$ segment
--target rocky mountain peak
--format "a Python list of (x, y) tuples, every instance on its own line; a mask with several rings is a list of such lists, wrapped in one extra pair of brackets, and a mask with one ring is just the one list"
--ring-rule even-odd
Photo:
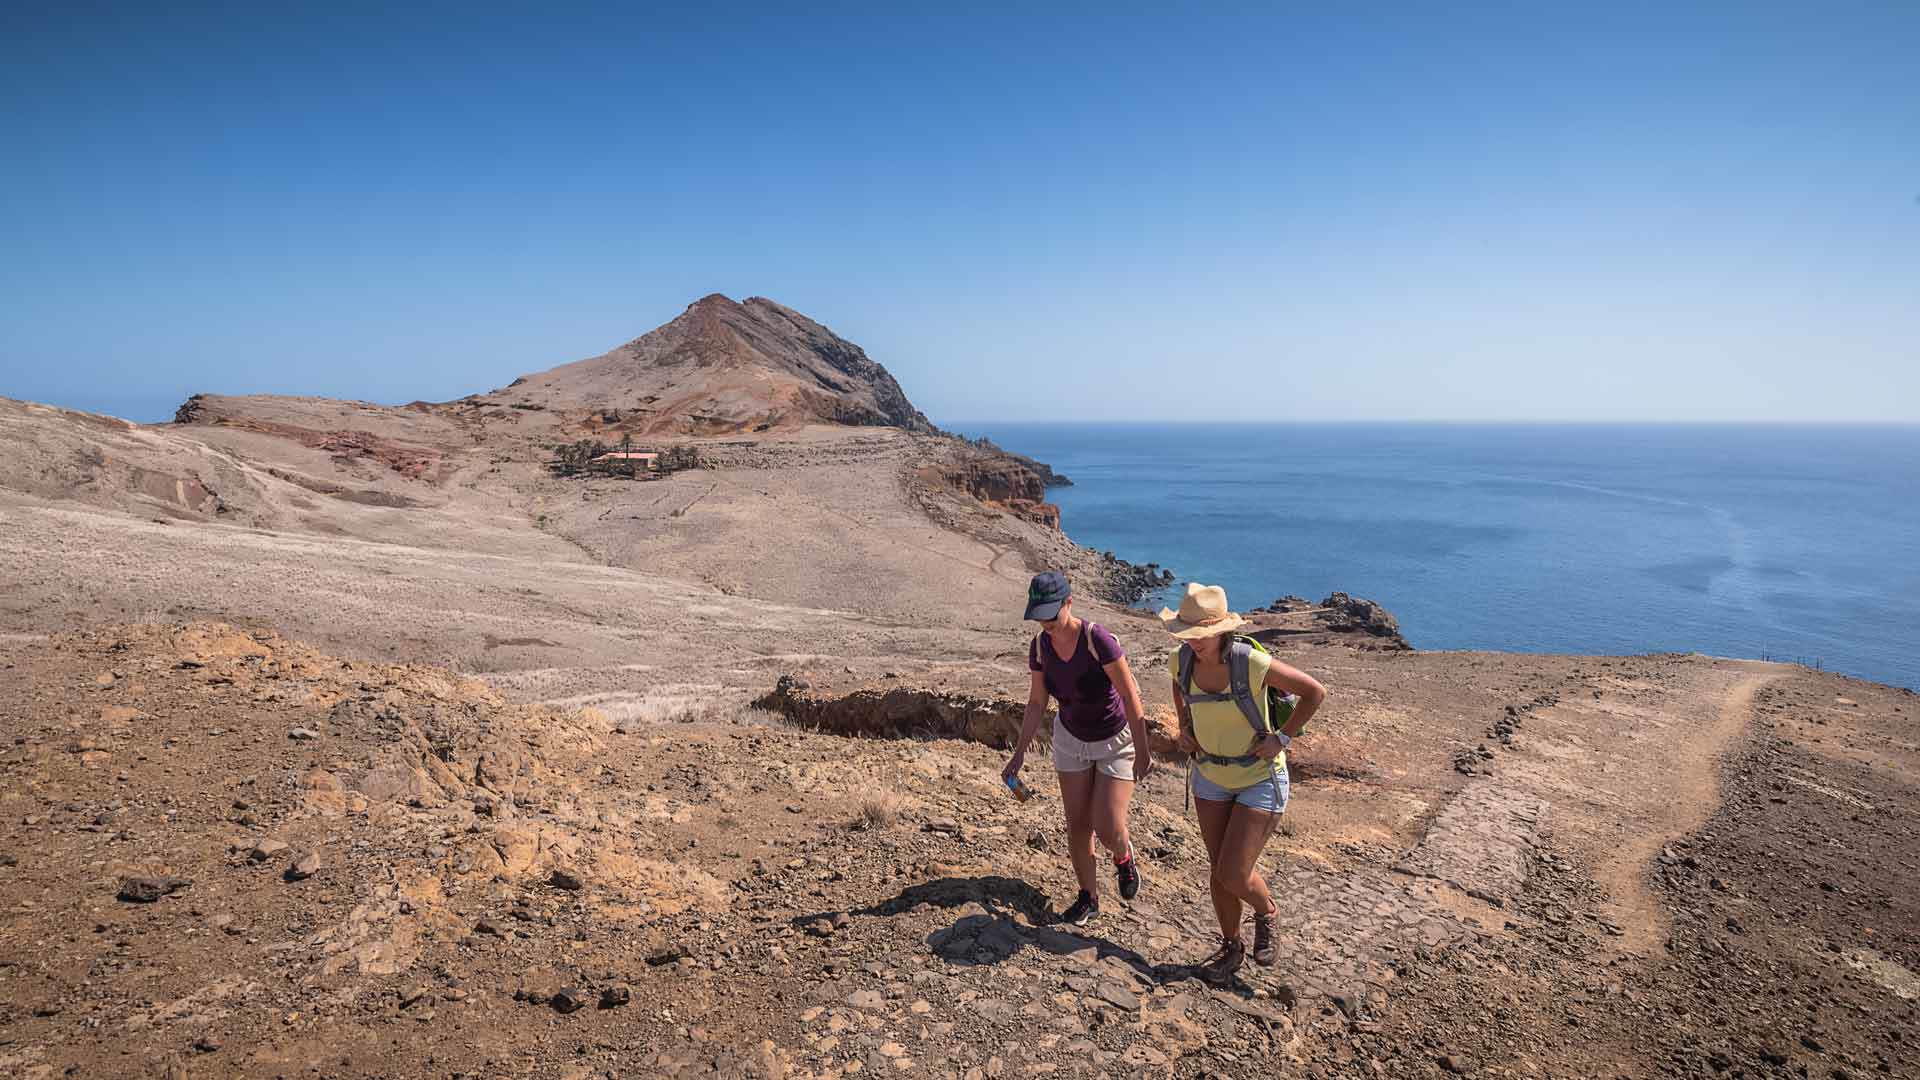
[(698, 434), (764, 430), (821, 423), (899, 427), (910, 431), (933, 432), (934, 426), (914, 407), (891, 374), (856, 345), (803, 314), (767, 298), (751, 297), (742, 303), (716, 292), (693, 302), (679, 317), (605, 354), (531, 375), (487, 396), (502, 403), (562, 410), (616, 410), (633, 419), (636, 430)]

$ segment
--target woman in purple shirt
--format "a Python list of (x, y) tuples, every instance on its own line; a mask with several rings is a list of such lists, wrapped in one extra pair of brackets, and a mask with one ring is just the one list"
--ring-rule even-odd
[(1149, 774), (1151, 759), (1139, 692), (1119, 643), (1105, 628), (1072, 615), (1069, 582), (1063, 574), (1047, 571), (1032, 578), (1025, 617), (1043, 625), (1029, 647), (1030, 690), (1022, 731), (1003, 775), (1010, 780), (1022, 769), (1026, 750), (1046, 715), (1049, 695), (1060, 704), (1051, 735), (1053, 764), (1058, 774), (1069, 835), (1069, 851), (1080, 888), (1076, 901), (1062, 914), (1062, 922), (1083, 926), (1099, 913), (1099, 887), (1093, 845), (1095, 835), (1113, 856), (1120, 896), (1130, 902), (1141, 884), (1127, 825), (1128, 806), (1136, 782)]

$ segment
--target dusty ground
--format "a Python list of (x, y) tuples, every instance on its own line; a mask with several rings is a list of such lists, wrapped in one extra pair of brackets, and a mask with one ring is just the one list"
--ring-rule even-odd
[[(1197, 984), (1181, 966), (1207, 952), (1203, 856), (1171, 770), (1149, 782), (1133, 816), (1149, 886), (1083, 934), (1047, 925), (1072, 890), (1049, 780), (1038, 803), (1016, 805), (997, 787), (997, 753), (968, 741), (858, 740), (793, 731), (765, 714), (708, 710), (647, 722), (511, 703), (483, 684), (419, 668), (341, 661), (270, 634), (203, 624), (8, 638), (0, 811), (0, 1061), (17, 1075), (156, 1075), (169, 1053), (214, 1076), (652, 1075), (1002, 1072), (1433, 1075), (1443, 1058), (1487, 1075), (1656, 1075), (1798, 1067), (1912, 1070), (1920, 920), (1913, 915), (1912, 697), (1793, 669), (1686, 658), (1607, 660), (1302, 652), (1335, 692), (1268, 868), (1284, 899), (1283, 963), (1223, 992)], [(1634, 747), (1645, 740), (1694, 750), (1723, 732), (1662, 728), (1656, 718), (1707, 713), (1732, 703), (1762, 710), (1728, 745), (1727, 802), (1678, 794)], [(1451, 766), (1510, 705), (1522, 715), (1514, 740), (1465, 775)], [(192, 881), (153, 904), (116, 899), (128, 876)], [(1616, 871), (1629, 833), (1655, 855), (1626, 879)], [(285, 874), (309, 850), (319, 866), (303, 881)], [(577, 989), (585, 1006), (561, 1013), (551, 995)]]
[[(1086, 558), (1043, 527), (913, 483), (928, 444), (893, 432), (811, 430), (755, 442), (707, 440), (710, 468), (653, 483), (555, 481), (534, 462), (536, 434), (473, 430), (473, 420), (277, 398), (243, 426), (137, 428), (5, 402), (0, 409), (0, 742), (0, 1075), (279, 1076), (1026, 1075), (1847, 1075), (1920, 1073), (1914, 697), (1785, 665), (1674, 656), (1615, 658), (1378, 652), (1322, 634), (1281, 635), (1276, 648), (1327, 683), (1332, 697), (1295, 759), (1296, 799), (1266, 864), (1284, 908), (1283, 963), (1222, 991), (1197, 984), (1182, 966), (1210, 950), (1203, 858), (1172, 767), (1146, 783), (1132, 816), (1149, 881), (1140, 901), (1078, 934), (1048, 924), (1072, 891), (1050, 777), (1026, 807), (1000, 789), (992, 722), (958, 738), (854, 738), (797, 729), (749, 704), (792, 675), (833, 719), (904, 702), (880, 732), (927, 736), (941, 715), (1001, 717), (1024, 680), (1020, 593), (1033, 566)], [(1166, 644), (1142, 618), (1091, 604), (1133, 653), (1157, 709)], [(124, 878), (191, 880), (154, 902), (118, 899)], [(355, 423), (367, 437), (301, 436)]]

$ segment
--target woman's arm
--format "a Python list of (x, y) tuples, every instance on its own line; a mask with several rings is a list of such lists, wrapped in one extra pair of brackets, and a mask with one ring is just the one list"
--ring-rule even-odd
[(1137, 684), (1131, 673), (1127, 658), (1123, 655), (1104, 666), (1105, 673), (1119, 691), (1128, 726), (1131, 731), (1135, 747), (1135, 763), (1134, 778), (1136, 782), (1143, 780), (1152, 767), (1150, 741), (1146, 728), (1143, 708)]
[(1003, 777), (1010, 778), (1017, 774), (1023, 765), (1026, 750), (1036, 735), (1046, 715), (1048, 695), (1043, 674), (1039, 672), (1030, 672), (1030, 692), (1024, 715), (1022, 728), (1016, 743), (1013, 754), (1003, 772)]
[(1264, 685), (1298, 696), (1299, 701), (1282, 730), (1290, 739), (1297, 736), (1325, 700), (1326, 692), (1324, 686), (1311, 676), (1276, 659), (1271, 662)]
[(1173, 699), (1179, 727), (1179, 746), (1186, 753), (1190, 755), (1197, 753), (1199, 749), (1190, 709), (1179, 682), (1175, 680), (1173, 684)]

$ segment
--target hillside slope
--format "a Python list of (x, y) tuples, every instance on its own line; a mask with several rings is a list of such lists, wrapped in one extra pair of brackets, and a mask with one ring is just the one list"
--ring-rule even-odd
[(644, 434), (705, 434), (790, 428), (819, 423), (896, 427), (910, 432), (931, 433), (935, 428), (909, 401), (894, 377), (860, 348), (798, 312), (758, 296), (739, 303), (715, 293), (694, 303), (677, 319), (602, 355), (521, 377), (509, 387), (479, 397), (481, 402), (564, 411), (582, 409), (619, 414), (619, 429)]

